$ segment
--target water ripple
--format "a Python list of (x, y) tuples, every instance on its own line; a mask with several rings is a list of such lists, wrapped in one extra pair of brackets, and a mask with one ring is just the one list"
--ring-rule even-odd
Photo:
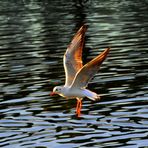
[[(97, 147), (101, 148), (110, 147), (130, 148), (137, 147), (147, 147), (148, 127), (148, 63), (147, 57), (148, 46), (147, 42), (148, 34), (147, 3), (143, 1), (118, 1), (114, 0), (102, 1), (95, 0), (78, 3), (78, 1), (62, 1), (56, 0), (49, 3), (48, 1), (11, 1), (4, 0), (0, 6), (0, 106), (0, 147), (9, 148), (20, 147), (24, 148), (39, 147)], [(88, 88), (100, 94), (101, 100), (97, 102), (92, 102), (84, 97), (82, 114), (79, 119), (75, 114), (76, 100), (67, 100), (58, 96), (52, 97), (49, 95), (54, 86), (64, 84), (64, 72), (62, 58), (67, 46), (76, 30), (84, 22), (89, 26), (86, 35), (86, 42), (84, 52), (84, 63), (88, 62), (106, 48), (110, 46), (111, 50), (107, 59), (100, 68), (100, 71), (89, 84)]]

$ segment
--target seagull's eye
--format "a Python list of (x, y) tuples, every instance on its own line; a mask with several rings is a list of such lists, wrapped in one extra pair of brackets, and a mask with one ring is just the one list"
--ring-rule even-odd
[(61, 90), (61, 88), (56, 88), (56, 92), (62, 91)]

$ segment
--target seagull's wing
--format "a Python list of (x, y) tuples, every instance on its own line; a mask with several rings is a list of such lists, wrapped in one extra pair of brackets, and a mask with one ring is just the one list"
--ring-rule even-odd
[(100, 66), (105, 59), (106, 59), (107, 55), (109, 52), (110, 48), (107, 48), (106, 50), (102, 52), (102, 53), (92, 60), (86, 64), (78, 71), (72, 84), (71, 87), (76, 87), (81, 88), (86, 87), (88, 82), (98, 71), (100, 67)]
[(63, 63), (64, 65), (66, 79), (65, 82), (65, 86), (69, 86), (71, 85), (76, 74), (83, 66), (82, 61), (82, 50), (84, 45), (85, 31), (86, 33), (87, 26), (85, 25), (83, 25), (77, 32), (73, 38), (64, 55)]

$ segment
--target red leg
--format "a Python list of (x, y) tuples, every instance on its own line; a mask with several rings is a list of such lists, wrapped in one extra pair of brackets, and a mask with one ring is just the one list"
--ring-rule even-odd
[(81, 98), (77, 98), (77, 102), (76, 111), (77, 116), (80, 117), (82, 105), (82, 99)]
[(78, 112), (79, 104), (79, 100), (77, 99), (76, 111), (76, 114)]

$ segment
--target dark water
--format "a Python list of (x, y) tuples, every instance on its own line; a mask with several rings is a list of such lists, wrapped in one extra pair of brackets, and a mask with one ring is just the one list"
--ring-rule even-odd
[[(81, 5), (77, 1), (57, 0), (52, 1), (46, 0), (42, 1), (36, 0), (18, 0), (20, 1), (11, 0), (1, 1), (0, 2), (0, 147), (11, 148), (17, 148), (21, 147), (25, 148), (40, 147), (56, 148), (85, 147), (105, 148), (106, 147), (134, 148), (141, 147), (148, 147), (148, 50), (148, 1), (144, 0), (110, 0), (106, 1), (102, 0), (91, 0)], [(91, 82), (88, 87), (98, 93), (102, 96), (100, 101), (95, 103), (84, 98), (81, 118), (76, 118), (75, 111), (76, 100), (67, 100), (58, 96), (52, 97), (48, 95), (56, 84), (60, 85), (64, 83), (64, 74), (62, 62), (62, 57), (73, 35), (82, 23), (86, 23), (89, 27), (86, 36), (86, 47), (84, 51), (84, 61), (86, 62), (97, 55), (108, 46), (112, 48), (107, 60), (103, 64), (100, 71)]]

